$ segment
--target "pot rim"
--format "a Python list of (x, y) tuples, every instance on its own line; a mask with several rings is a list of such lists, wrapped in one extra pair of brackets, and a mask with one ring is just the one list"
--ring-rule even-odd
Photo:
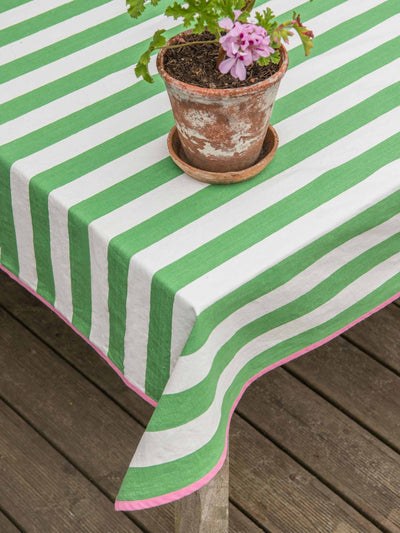
[[(201, 87), (180, 81), (168, 74), (164, 68), (163, 61), (166, 48), (160, 50), (157, 56), (157, 69), (164, 82), (181, 90), (192, 93), (209, 97), (211, 96), (226, 97), (236, 97), (245, 96), (262, 92), (279, 82), (287, 71), (288, 65), (288, 54), (285, 47), (281, 45), (280, 49), (281, 54), (281, 58), (279, 70), (272, 76), (260, 82), (247, 86), (235, 88), (211, 88)], [(189, 29), (174, 36), (169, 39), (165, 44), (173, 44), (178, 37), (193, 32)]]

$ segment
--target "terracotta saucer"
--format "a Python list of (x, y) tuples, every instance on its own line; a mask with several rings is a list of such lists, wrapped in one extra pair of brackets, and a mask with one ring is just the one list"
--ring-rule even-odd
[(186, 174), (200, 181), (213, 184), (227, 184), (236, 183), (248, 180), (260, 173), (270, 162), (273, 158), (276, 152), (279, 142), (278, 134), (270, 124), (263, 145), (263, 149), (257, 162), (250, 167), (239, 171), (221, 172), (213, 172), (197, 168), (192, 166), (187, 162), (181, 146), (180, 140), (175, 125), (170, 131), (168, 138), (168, 149), (172, 159)]

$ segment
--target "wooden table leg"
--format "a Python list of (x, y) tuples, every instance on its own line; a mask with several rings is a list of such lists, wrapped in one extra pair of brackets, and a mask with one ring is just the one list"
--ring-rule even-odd
[(225, 462), (222, 468), (214, 478), (206, 485), (192, 494), (175, 502), (175, 533), (228, 533), (229, 525), (229, 517), (228, 513), (229, 505), (229, 457), (228, 453)]

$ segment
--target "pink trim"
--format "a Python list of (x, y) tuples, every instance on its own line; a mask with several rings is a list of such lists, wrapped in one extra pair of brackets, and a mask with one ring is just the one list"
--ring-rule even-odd
[(155, 407), (157, 406), (157, 402), (144, 393), (127, 379), (113, 362), (102, 352), (72, 324), (58, 311), (42, 297), (32, 289), (25, 283), (19, 279), (0, 263), (0, 270), (2, 270), (11, 278), (32, 294), (64, 321), (68, 326), (92, 347), (111, 367), (119, 376), (125, 384), (151, 405)]
[[(246, 382), (231, 409), (227, 426), (225, 442), (225, 447), (221, 457), (213, 469), (201, 479), (196, 482), (176, 491), (156, 497), (142, 500), (132, 501), (115, 501), (115, 509), (118, 511), (129, 511), (145, 509), (169, 503), (182, 498), (198, 490), (208, 483), (219, 471), (223, 466), (227, 453), (231, 419), (236, 407), (247, 388), (257, 379), (268, 372), (301, 356), (319, 347), (340, 335), (355, 325), (391, 303), (400, 297), (400, 292), (389, 299), (344, 327), (324, 339), (313, 344), (306, 348), (294, 353), (271, 365), (258, 373)], [(104, 354), (89, 340), (81, 333), (58, 311), (42, 297), (8, 270), (0, 262), (0, 270), (2, 270), (13, 279), (37, 298), (57, 315), (66, 323), (100, 355), (111, 367), (119, 376), (127, 386), (133, 390), (146, 401), (150, 404), (155, 407), (157, 403), (134, 385), (130, 383), (112, 361)]]
[(313, 344), (306, 348), (294, 353), (269, 366), (252, 377), (243, 387), (232, 407), (229, 417), (226, 434), (225, 447), (222, 456), (214, 468), (205, 476), (196, 482), (176, 491), (160, 496), (143, 500), (131, 501), (115, 501), (115, 509), (118, 511), (128, 511), (139, 510), (166, 504), (184, 497), (198, 490), (208, 483), (218, 472), (221, 469), (227, 454), (230, 427), (231, 419), (236, 407), (247, 388), (257, 379), (268, 372), (301, 356), (321, 346), (349, 329), (355, 325), (391, 303), (400, 297), (400, 292), (389, 299), (344, 327), (324, 339)]

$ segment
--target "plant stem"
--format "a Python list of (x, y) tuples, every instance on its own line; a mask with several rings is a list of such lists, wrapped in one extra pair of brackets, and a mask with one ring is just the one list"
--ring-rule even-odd
[(247, 0), (247, 1), (242, 11), (248, 11), (250, 13), (252, 10), (254, 6), (255, 2), (255, 0)]

